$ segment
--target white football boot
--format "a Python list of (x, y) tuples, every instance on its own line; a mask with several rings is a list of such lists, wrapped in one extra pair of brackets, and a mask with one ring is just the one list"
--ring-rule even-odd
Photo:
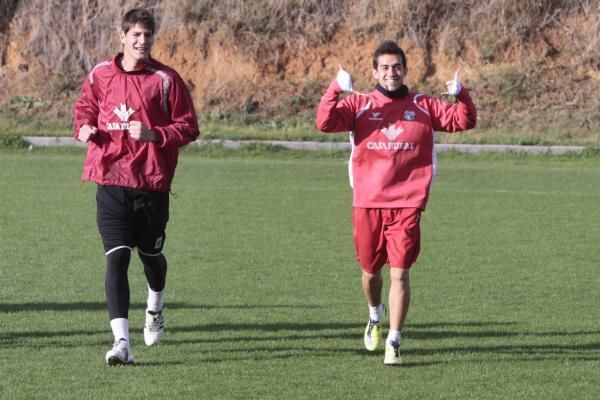
[(109, 366), (124, 365), (130, 364), (134, 364), (134, 356), (130, 349), (126, 340), (125, 339), (121, 339), (113, 344), (113, 348), (106, 353), (106, 361)]
[(158, 343), (163, 332), (164, 328), (164, 320), (162, 315), (162, 311), (154, 312), (146, 310), (146, 317), (144, 329), (144, 341), (147, 346), (152, 346)]
[(378, 320), (373, 320), (369, 318), (369, 320), (366, 326), (364, 334), (364, 343), (365, 347), (368, 351), (372, 351), (376, 350), (379, 345), (381, 341), (382, 332), (382, 328), (380, 320), (382, 319), (386, 312), (386, 308), (384, 304), (381, 304), (382, 308), (381, 314)]
[(400, 354), (400, 342), (386, 342), (386, 347), (385, 351), (384, 364), (389, 366), (393, 366), (402, 364), (402, 360)]

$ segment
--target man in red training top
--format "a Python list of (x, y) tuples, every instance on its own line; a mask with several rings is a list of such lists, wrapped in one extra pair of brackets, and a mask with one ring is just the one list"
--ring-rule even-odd
[(386, 342), (384, 364), (396, 365), (401, 363), (400, 352), (401, 333), (410, 304), (410, 291), (409, 272), (420, 251), (420, 213), (425, 209), (434, 172), (434, 131), (456, 132), (474, 128), (476, 124), (476, 109), (466, 89), (462, 87), (458, 71), (452, 81), (447, 82), (448, 94), (456, 97), (457, 103), (453, 104), (422, 94), (410, 92), (403, 82), (407, 74), (406, 56), (402, 49), (393, 41), (383, 41), (375, 51), (373, 57), (373, 76), (377, 83), (374, 91), (367, 94), (352, 93), (340, 101), (339, 97), (342, 92), (352, 92), (352, 80), (349, 74), (341, 68), (321, 99), (316, 115), (316, 127), (323, 132), (351, 132), (352, 149), (349, 170), (353, 191), (353, 236), (358, 260), (362, 268), (362, 286), (369, 308), (370, 317), (364, 333), (364, 344), (368, 351), (376, 350), (381, 339), (381, 320), (387, 310), (381, 300), (383, 281), (381, 270), (386, 262), (390, 267), (389, 314), (390, 328)]
[(97, 183), (97, 222), (106, 256), (105, 288), (111, 327), (115, 340), (113, 347), (105, 356), (108, 365), (132, 364), (135, 360), (130, 346), (128, 318), (130, 294), (127, 272), (132, 250), (137, 247), (148, 283), (148, 295), (144, 336), (146, 345), (151, 346), (158, 342), (163, 331), (163, 307), (167, 268), (167, 261), (162, 252), (166, 237), (165, 230), (169, 215), (169, 193), (177, 164), (179, 148), (195, 140), (199, 134), (197, 118), (189, 91), (177, 72), (153, 59), (149, 54), (154, 43), (155, 23), (153, 15), (145, 9), (132, 9), (125, 14), (122, 20), (120, 38), (123, 49), (113, 60), (100, 63), (87, 75), (82, 87), (82, 94), (75, 104), (74, 115), (75, 138), (88, 144), (82, 179)]

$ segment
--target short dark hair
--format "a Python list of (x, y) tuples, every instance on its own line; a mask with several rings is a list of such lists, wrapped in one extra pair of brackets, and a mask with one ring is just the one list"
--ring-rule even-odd
[(145, 9), (141, 8), (135, 8), (130, 10), (124, 15), (122, 19), (121, 28), (122, 32), (126, 33), (133, 27), (138, 24), (149, 30), (153, 33), (155, 32), (155, 20), (153, 14), (149, 11)]
[(377, 70), (378, 64), (378, 60), (379, 56), (387, 54), (397, 55), (401, 57), (403, 67), (406, 68), (407, 64), (406, 56), (403, 50), (394, 42), (390, 40), (386, 40), (381, 43), (376, 49), (373, 55), (373, 68)]

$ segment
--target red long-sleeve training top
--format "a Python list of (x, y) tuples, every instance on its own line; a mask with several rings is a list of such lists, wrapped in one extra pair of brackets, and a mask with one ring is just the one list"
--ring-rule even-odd
[(349, 168), (351, 184), (353, 188), (353, 206), (364, 208), (401, 208), (408, 207), (424, 209), (427, 202), (434, 169), (434, 131), (457, 132), (475, 127), (477, 115), (476, 109), (467, 90), (463, 88), (456, 97), (458, 103), (452, 104), (423, 94), (409, 93), (404, 97), (393, 99), (376, 90), (367, 94), (352, 94), (338, 102), (342, 90), (334, 79), (323, 96), (317, 109), (316, 128), (324, 132), (351, 132), (352, 151)]
[[(98, 127), (98, 131), (88, 142), (87, 153), (83, 168), (82, 179), (105, 185), (115, 185), (154, 191), (170, 191), (178, 159), (179, 148), (195, 140), (199, 134), (197, 118), (190, 93), (177, 72), (153, 59), (128, 73), (118, 65), (123, 56), (120, 52), (113, 60), (100, 63), (87, 75), (82, 87), (81, 95), (74, 106), (74, 126), (76, 139), (80, 127), (84, 124)], [(140, 121), (157, 134), (157, 142), (141, 142), (130, 137), (128, 133), (129, 121)]]

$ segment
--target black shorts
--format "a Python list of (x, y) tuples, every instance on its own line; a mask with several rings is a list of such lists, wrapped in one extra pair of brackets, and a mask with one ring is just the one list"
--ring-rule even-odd
[(165, 229), (169, 218), (169, 192), (163, 192), (139, 190), (118, 186), (98, 185), (96, 197), (97, 205), (97, 225), (107, 254), (112, 250), (120, 247), (137, 248), (142, 254), (151, 255), (157, 255), (161, 253), (166, 237)]

